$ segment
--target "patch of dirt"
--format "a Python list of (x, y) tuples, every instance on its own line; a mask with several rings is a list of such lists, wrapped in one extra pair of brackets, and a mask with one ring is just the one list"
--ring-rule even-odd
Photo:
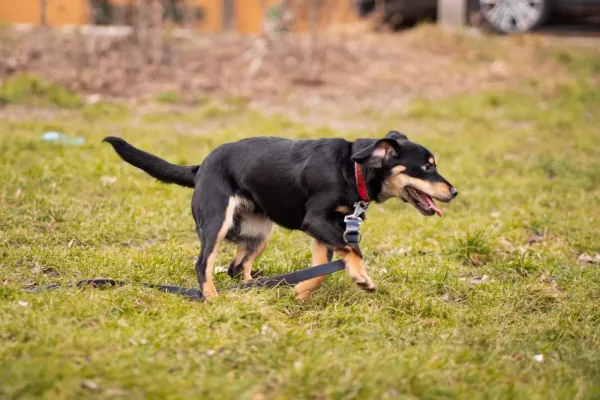
[(319, 35), (313, 56), (308, 56), (309, 36), (296, 34), (266, 45), (255, 37), (234, 35), (209, 36), (189, 33), (168, 36), (164, 42), (162, 63), (149, 66), (133, 35), (124, 30), (115, 33), (106, 28), (106, 33), (99, 28), (93, 31), (38, 30), (11, 32), (12, 40), (4, 40), (0, 52), (0, 81), (20, 72), (32, 72), (84, 94), (98, 94), (103, 97), (134, 98), (153, 96), (168, 91), (176, 91), (188, 103), (202, 98), (235, 96), (247, 100), (253, 107), (286, 114), (298, 119), (298, 110), (318, 110), (311, 118), (326, 120), (341, 109), (346, 114), (368, 110), (383, 112), (402, 108), (415, 97), (438, 98), (460, 93), (513, 86), (551, 75), (556, 82), (567, 73), (549, 52), (557, 44), (541, 36), (500, 37), (483, 35), (474, 30), (454, 31), (426, 25), (402, 33), (390, 34), (362, 32)]

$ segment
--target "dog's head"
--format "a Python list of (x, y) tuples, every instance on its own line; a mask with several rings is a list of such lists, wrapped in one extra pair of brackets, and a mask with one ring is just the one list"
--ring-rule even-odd
[(440, 217), (444, 214), (437, 206), (433, 199), (448, 203), (457, 196), (458, 192), (437, 170), (436, 160), (432, 153), (424, 147), (408, 140), (406, 136), (392, 130), (384, 138), (366, 146), (359, 146), (352, 156), (352, 160), (364, 167), (373, 171), (372, 176), (379, 181), (380, 190), (376, 200), (381, 202), (395, 196), (411, 204), (424, 215), (431, 216), (437, 213)]

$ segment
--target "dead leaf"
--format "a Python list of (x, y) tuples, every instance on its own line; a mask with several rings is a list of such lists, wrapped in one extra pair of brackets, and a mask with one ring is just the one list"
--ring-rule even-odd
[(489, 282), (491, 281), (488, 275), (486, 274), (484, 274), (484, 275), (478, 278), (472, 278), (470, 281), (471, 284), (475, 284), (477, 285)]
[(261, 328), (261, 335), (266, 336), (274, 337), (277, 336), (277, 332), (272, 328), (266, 324), (264, 324)]
[(111, 176), (102, 176), (100, 179), (101, 184), (105, 186), (111, 185), (113, 184), (117, 181), (117, 177)]
[[(452, 295), (448, 293), (446, 293), (440, 297), (441, 299), (442, 300), (446, 302), (453, 302), (457, 303), (462, 301), (462, 299), (460, 296)], [(463, 279), (458, 278), (463, 281), (466, 279), (462, 278)]]
[(477, 254), (471, 254), (470, 256), (470, 260), (473, 266), (479, 266), (483, 264), (479, 255)]
[(87, 389), (91, 391), (97, 391), (99, 390), (99, 386), (96, 382), (92, 380), (87, 379), (82, 381), (81, 382), (80, 384), (82, 388)]
[(24, 307), (28, 306), (29, 304), (28, 302), (23, 300), (19, 300), (18, 303), (19, 306)]
[(520, 160), (520, 156), (518, 154), (512, 153), (505, 153), (503, 157), (505, 160), (510, 161), (518, 161)]
[(545, 235), (532, 234), (527, 240), (527, 244), (531, 245), (532, 244), (543, 242), (545, 239)]
[(422, 327), (432, 327), (436, 325), (437, 325), (438, 321), (437, 320), (432, 318), (428, 318), (428, 319), (423, 320), (421, 324)]
[(23, 191), (21, 188), (17, 188), (17, 189), (14, 196), (15, 198), (19, 198), (22, 195)]
[(513, 245), (507, 238), (503, 237), (499, 237), (497, 241), (499, 245), (500, 245), (509, 251), (512, 251), (514, 246)]
[(107, 388), (103, 393), (105, 396), (110, 397), (117, 397), (126, 396), (130, 393), (126, 390), (121, 388)]
[(577, 260), (581, 263), (598, 264), (600, 264), (600, 253), (598, 253), (593, 256), (591, 256), (586, 253), (583, 253), (578, 256)]
[(53, 218), (49, 223), (46, 224), (46, 230), (50, 232), (54, 230), (56, 226), (56, 222)]
[(41, 272), (46, 275), (51, 277), (55, 277), (60, 276), (60, 273), (54, 269), (50, 267), (46, 267), (48, 268), (44, 268)]

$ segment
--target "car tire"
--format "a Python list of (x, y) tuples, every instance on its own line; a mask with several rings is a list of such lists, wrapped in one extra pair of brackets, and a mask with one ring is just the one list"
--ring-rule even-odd
[(479, 6), (481, 14), (485, 20), (495, 32), (506, 34), (521, 33), (530, 31), (539, 27), (545, 23), (550, 13), (550, 0), (479, 0)]

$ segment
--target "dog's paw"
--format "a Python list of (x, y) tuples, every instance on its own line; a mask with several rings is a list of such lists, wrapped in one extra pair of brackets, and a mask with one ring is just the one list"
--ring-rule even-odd
[(376, 292), (376, 286), (372, 279), (370, 277), (366, 276), (355, 276), (357, 277), (352, 277), (352, 278), (358, 287), (367, 292), (372, 293)]
[(295, 285), (293, 289), (295, 293), (295, 297), (297, 301), (304, 301), (310, 298), (315, 288), (309, 281), (304, 281)]
[(293, 289), (296, 295), (296, 300), (300, 301), (304, 301), (310, 298), (312, 294), (317, 288), (325, 279), (325, 276), (316, 278), (301, 282), (295, 285)]
[(303, 291), (294, 291), (296, 292), (295, 299), (298, 301), (302, 302), (307, 300), (311, 297), (312, 293), (313, 292), (309, 290), (305, 290)]
[(205, 282), (202, 286), (202, 291), (204, 298), (208, 301), (218, 296), (218, 294), (215, 286), (213, 282), (209, 281), (211, 282)]

